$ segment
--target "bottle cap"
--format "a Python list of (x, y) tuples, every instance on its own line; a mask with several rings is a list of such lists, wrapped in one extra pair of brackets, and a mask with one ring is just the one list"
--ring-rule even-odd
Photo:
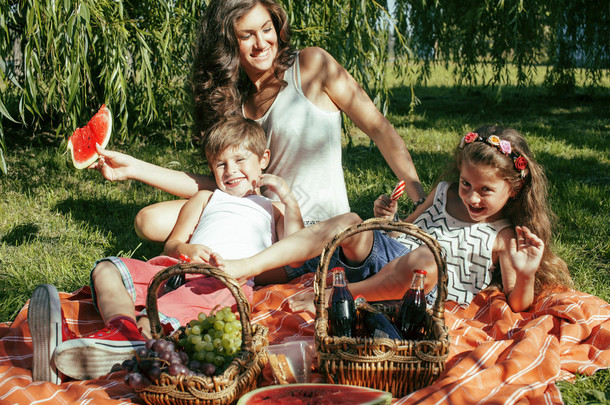
[(332, 272), (339, 271), (344, 272), (344, 269), (341, 267), (335, 267), (330, 271)]
[(423, 274), (423, 275), (427, 275), (427, 271), (421, 269), (418, 269), (414, 270), (414, 273)]

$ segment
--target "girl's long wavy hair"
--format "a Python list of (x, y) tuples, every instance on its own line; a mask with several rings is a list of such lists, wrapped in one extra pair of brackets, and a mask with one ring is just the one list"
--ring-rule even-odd
[(566, 263), (551, 251), (552, 231), (555, 217), (548, 203), (547, 179), (543, 169), (534, 159), (525, 139), (519, 132), (513, 129), (489, 125), (478, 128), (475, 132), (484, 137), (495, 135), (502, 140), (510, 141), (513, 150), (526, 159), (528, 163), (526, 176), (522, 179), (520, 172), (516, 170), (512, 159), (503, 153), (499, 149), (484, 142), (474, 142), (467, 144), (462, 148), (456, 148), (456, 156), (451, 166), (444, 176), (448, 179), (455, 181), (459, 180), (460, 169), (463, 162), (470, 162), (474, 164), (488, 166), (509, 183), (511, 187), (517, 194), (509, 199), (503, 210), (504, 217), (508, 219), (514, 226), (526, 226), (535, 234), (542, 239), (545, 245), (542, 261), (536, 274), (535, 287), (535, 294), (538, 295), (546, 289), (559, 287), (572, 288), (572, 280)]
[(252, 93), (253, 85), (240, 67), (239, 56), (239, 46), (234, 27), (236, 23), (258, 4), (262, 5), (268, 10), (278, 36), (278, 53), (274, 63), (274, 74), (279, 79), (283, 77), (283, 72), (295, 62), (296, 50), (290, 45), (291, 33), (288, 17), (282, 7), (273, 0), (211, 0), (201, 20), (194, 56), (192, 79), (194, 102), (194, 129), (193, 138), (197, 143), (201, 143), (207, 130), (221, 118), (233, 114), (241, 114), (240, 110), (244, 100)]

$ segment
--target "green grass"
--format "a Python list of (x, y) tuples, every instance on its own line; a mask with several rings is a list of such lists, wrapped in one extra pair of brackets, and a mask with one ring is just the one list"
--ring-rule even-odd
[[(411, 89), (395, 79), (389, 117), (410, 150), (425, 189), (429, 190), (446, 164), (455, 145), (464, 133), (486, 123), (495, 123), (516, 128), (526, 136), (537, 159), (547, 170), (552, 208), (558, 216), (554, 248), (568, 263), (577, 288), (610, 302), (610, 146), (610, 83), (598, 89), (580, 88), (573, 94), (553, 93), (541, 87), (543, 68), (531, 87), (522, 88), (504, 86), (499, 94), (495, 89), (456, 87), (449, 70), (438, 68), (426, 85), (416, 87), (415, 92), (421, 102), (410, 117)], [(110, 255), (126, 255), (142, 259), (153, 257), (163, 251), (160, 246), (138, 240), (133, 230), (133, 219), (141, 207), (173, 197), (137, 182), (106, 183), (96, 171), (78, 171), (73, 168), (62, 146), (50, 139), (43, 142), (7, 129), (9, 174), (0, 178), (0, 321), (11, 321), (39, 283), (50, 283), (65, 291), (72, 291), (88, 283), (88, 275), (94, 260)], [(344, 167), (352, 209), (364, 217), (372, 216), (372, 203), (379, 194), (390, 192), (396, 180), (379, 153), (362, 133), (355, 129), (351, 133), (352, 144), (344, 149)], [(196, 151), (182, 143), (174, 143), (184, 134), (169, 134), (174, 142), (121, 145), (112, 140), (109, 147), (130, 153), (145, 160), (169, 167), (199, 172), (206, 171)], [(605, 369), (591, 377), (579, 377), (575, 383), (559, 383), (566, 404), (574, 404), (597, 400), (596, 396), (605, 395), (610, 400), (609, 372)], [(412, 208), (405, 198), (401, 209), (406, 213)]]

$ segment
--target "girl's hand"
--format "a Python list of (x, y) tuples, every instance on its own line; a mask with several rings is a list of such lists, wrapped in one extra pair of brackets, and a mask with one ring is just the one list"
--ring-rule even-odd
[(96, 150), (100, 155), (99, 160), (88, 167), (91, 169), (97, 169), (102, 174), (104, 178), (110, 181), (120, 181), (128, 179), (132, 177), (131, 174), (134, 170), (134, 166), (137, 164), (138, 160), (129, 155), (109, 150), (103, 149), (100, 145), (96, 144)]
[(512, 238), (510, 242), (509, 251), (510, 258), (512, 265), (516, 272), (518, 277), (526, 277), (531, 278), (535, 276), (540, 264), (544, 250), (544, 242), (538, 236), (533, 233), (526, 227), (515, 226), (516, 238)]
[(392, 201), (387, 195), (383, 194), (374, 202), (374, 216), (378, 218), (383, 218), (387, 220), (393, 220), (396, 213), (398, 209), (398, 205), (397, 201)]

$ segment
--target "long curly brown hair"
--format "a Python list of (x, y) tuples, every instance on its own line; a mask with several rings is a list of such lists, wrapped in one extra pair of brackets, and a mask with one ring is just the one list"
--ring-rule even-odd
[(498, 149), (483, 142), (472, 142), (461, 148), (456, 148), (456, 155), (454, 161), (443, 177), (455, 181), (459, 180), (459, 169), (464, 161), (488, 166), (509, 183), (511, 187), (517, 193), (514, 198), (509, 199), (503, 210), (504, 217), (508, 219), (514, 226), (526, 226), (544, 242), (545, 246), (541, 263), (536, 275), (535, 286), (536, 296), (546, 289), (557, 287), (572, 287), (572, 282), (567, 265), (562, 259), (555, 255), (551, 249), (552, 239), (552, 230), (555, 217), (548, 203), (548, 182), (542, 166), (535, 161), (527, 143), (524, 137), (517, 130), (490, 125), (477, 128), (474, 132), (486, 138), (495, 135), (502, 140), (510, 141), (513, 150), (527, 160), (527, 175), (522, 180), (520, 172), (515, 169), (513, 160)]
[(233, 114), (241, 114), (240, 110), (243, 103), (253, 90), (253, 85), (240, 67), (239, 58), (239, 46), (234, 28), (236, 23), (258, 4), (262, 5), (268, 10), (278, 36), (278, 53), (274, 63), (274, 74), (280, 80), (283, 76), (283, 72), (295, 62), (296, 50), (290, 45), (291, 33), (288, 17), (282, 7), (273, 0), (211, 0), (202, 18), (199, 29), (197, 43), (195, 50), (192, 77), (192, 84), (194, 100), (194, 128), (193, 139), (198, 143), (202, 143), (205, 132), (220, 118)]

